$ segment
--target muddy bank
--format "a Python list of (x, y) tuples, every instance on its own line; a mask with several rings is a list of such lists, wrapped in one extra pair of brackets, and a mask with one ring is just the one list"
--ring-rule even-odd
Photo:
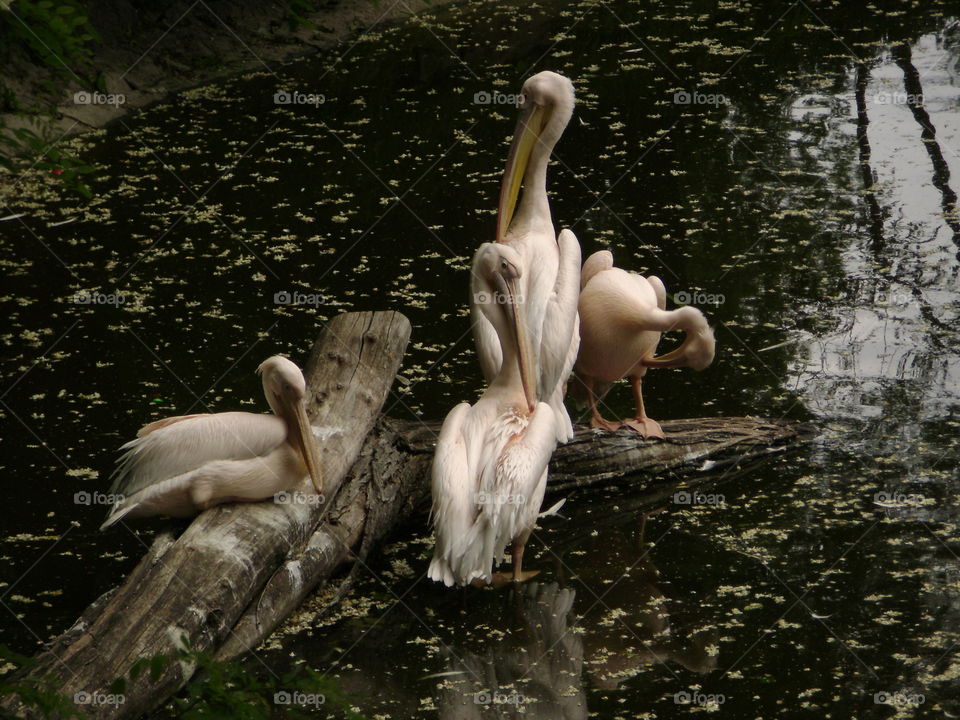
[(171, 92), (207, 83), (216, 78), (254, 69), (270, 71), (276, 63), (343, 44), (347, 53), (351, 36), (445, 3), (416, 0), (330, 0), (297, 22), (291, 3), (250, 0), (179, 0), (159, 6), (132, 0), (95, 0), (87, 6), (90, 23), (99, 36), (89, 59), (57, 56), (49, 65), (24, 47), (12, 44), (5, 52), (0, 90), (4, 97), (2, 121), (9, 128), (24, 127), (56, 108), (50, 129), (55, 137), (74, 134), (104, 125)]

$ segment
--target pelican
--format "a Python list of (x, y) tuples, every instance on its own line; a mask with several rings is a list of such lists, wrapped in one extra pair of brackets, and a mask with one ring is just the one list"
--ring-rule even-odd
[(163, 515), (187, 517), (221, 503), (240, 501), (258, 501), (298, 485), (309, 474), (317, 493), (323, 492), (318, 451), (304, 404), (305, 382), (299, 367), (282, 356), (271, 356), (258, 367), (266, 399), (274, 414), (231, 412), (179, 416), (162, 419), (146, 425), (139, 430), (137, 438), (123, 445), (111, 493), (119, 496), (100, 530), (105, 529), (123, 518)]
[[(498, 563), (505, 545), (512, 545), (512, 581), (522, 581), (536, 574), (522, 572), (522, 559), (526, 541), (532, 531), (545, 491), (548, 461), (557, 444), (554, 412), (548, 404), (535, 399), (532, 359), (520, 290), (522, 259), (517, 251), (504, 244), (486, 243), (480, 246), (472, 266), (472, 289), (475, 296), (484, 295), (479, 307), (501, 340), (502, 363), (493, 381), (473, 407), (465, 402), (454, 407), (446, 417), (438, 438), (432, 470), (433, 518), (436, 535), (435, 553), (429, 568), (429, 577), (446, 585), (494, 582), (490, 565)], [(497, 573), (497, 581), (509, 579), (503, 574)]]
[[(576, 358), (579, 339), (576, 309), (580, 258), (580, 249), (575, 235), (567, 228), (557, 236), (552, 220), (546, 188), (547, 165), (552, 151), (569, 121), (575, 103), (573, 86), (569, 79), (545, 70), (529, 78), (523, 85), (521, 111), (510, 150), (500, 192), (496, 241), (511, 247), (519, 254), (522, 273), (521, 289), (532, 351), (531, 359), (537, 384), (536, 397), (549, 403), (555, 413), (558, 442), (565, 442), (573, 437), (573, 426), (563, 402), (565, 386)], [(493, 327), (475, 298), (471, 308), (475, 340), (482, 371), (488, 384), (497, 375), (502, 361), (501, 346)], [(524, 196), (516, 205), (522, 184)]]
[[(591, 412), (591, 426), (612, 431), (626, 425), (646, 437), (664, 438), (661, 426), (646, 415), (642, 395), (642, 379), (650, 367), (668, 367), (687, 366), (699, 371), (712, 364), (715, 348), (714, 335), (702, 313), (689, 305), (666, 312), (666, 290), (661, 280), (655, 276), (645, 277), (613, 267), (613, 257), (609, 251), (598, 251), (590, 256), (583, 265), (579, 303), (581, 341), (574, 371), (585, 389)], [(636, 417), (619, 423), (605, 420), (597, 409), (598, 386), (610, 384), (623, 377), (630, 377), (636, 404)], [(661, 333), (680, 328), (686, 332), (684, 342), (673, 351), (659, 357), (654, 357)]]

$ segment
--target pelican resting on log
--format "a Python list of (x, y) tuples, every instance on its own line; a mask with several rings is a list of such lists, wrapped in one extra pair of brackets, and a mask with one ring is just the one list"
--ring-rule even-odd
[[(554, 227), (546, 187), (547, 166), (553, 149), (571, 118), (575, 102), (573, 85), (568, 78), (545, 70), (529, 78), (523, 85), (521, 111), (503, 177), (498, 208), (497, 242), (513, 248), (519, 256), (519, 267), (522, 273), (519, 287), (525, 307), (537, 399), (547, 401), (557, 417), (556, 428), (558, 442), (565, 442), (573, 437), (572, 423), (563, 402), (567, 381), (577, 355), (578, 337), (576, 309), (580, 252), (576, 236), (566, 228), (558, 236)], [(501, 344), (478, 299), (474, 297), (471, 313), (478, 356), (485, 379), (490, 384), (502, 365)], [(559, 282), (564, 275), (572, 280), (567, 286)], [(524, 193), (518, 207), (521, 184)]]
[(188, 517), (217, 504), (240, 501), (258, 501), (299, 485), (308, 474), (317, 492), (323, 492), (318, 450), (304, 404), (306, 386), (302, 372), (292, 361), (280, 356), (271, 356), (259, 366), (265, 397), (274, 414), (231, 412), (170, 417), (147, 424), (137, 432), (137, 438), (123, 445), (111, 493), (119, 496), (101, 529), (105, 529), (122, 519), (158, 515)]
[(505, 544), (512, 545), (512, 581), (522, 581), (535, 574), (521, 570), (525, 544), (535, 524), (545, 490), (549, 460), (557, 443), (555, 415), (549, 404), (536, 401), (532, 357), (522, 298), (523, 257), (509, 245), (487, 242), (480, 247), (472, 265), (472, 291), (485, 299), (478, 307), (499, 337), (502, 361), (494, 379), (475, 404), (461, 403), (448, 412), (438, 438), (432, 468), (432, 517), (437, 538), (428, 576), (449, 586), (507, 581), (506, 574), (491, 574), (492, 565), (499, 564)]
[[(688, 366), (700, 371), (711, 364), (715, 350), (714, 334), (702, 313), (694, 307), (686, 306), (670, 311), (666, 310), (666, 288), (657, 276), (645, 277), (614, 267), (611, 252), (603, 250), (592, 254), (582, 266), (579, 306), (581, 340), (574, 371), (591, 409), (591, 427), (614, 431), (624, 426), (634, 429), (644, 437), (664, 438), (660, 424), (646, 415), (642, 395), (642, 380), (648, 368)], [(635, 418), (612, 423), (602, 417), (597, 407), (597, 397), (605, 392), (605, 388), (622, 377), (630, 377), (636, 405)], [(658, 357), (654, 356), (661, 333), (677, 329), (685, 330), (684, 342), (677, 349)]]

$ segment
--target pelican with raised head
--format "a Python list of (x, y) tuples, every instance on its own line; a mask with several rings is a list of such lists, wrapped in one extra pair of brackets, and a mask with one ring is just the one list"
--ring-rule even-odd
[[(591, 426), (612, 431), (624, 426), (634, 429), (644, 437), (664, 438), (660, 424), (646, 415), (642, 395), (642, 380), (648, 368), (686, 366), (700, 371), (711, 364), (715, 350), (714, 335), (702, 312), (688, 305), (671, 311), (666, 310), (666, 290), (661, 280), (655, 276), (645, 277), (614, 267), (610, 251), (600, 251), (591, 255), (582, 267), (579, 305), (581, 342), (574, 372), (585, 390), (591, 411)], [(611, 422), (604, 419), (597, 408), (597, 396), (603, 394), (607, 385), (628, 376), (632, 384), (636, 406), (636, 417), (620, 422)], [(662, 333), (677, 329), (686, 331), (684, 341), (677, 349), (658, 357), (654, 355)]]
[[(576, 359), (579, 335), (576, 309), (579, 281), (580, 249), (575, 235), (567, 228), (557, 235), (553, 224), (546, 186), (547, 167), (552, 150), (569, 122), (575, 102), (573, 85), (567, 77), (545, 70), (529, 78), (523, 85), (521, 111), (510, 150), (500, 192), (496, 240), (513, 248), (518, 254), (523, 275), (520, 286), (524, 300), (537, 398), (548, 403), (555, 414), (558, 441), (565, 442), (573, 436), (572, 424), (563, 402), (566, 381)], [(503, 361), (500, 345), (494, 329), (475, 300), (471, 307), (475, 340), (482, 371), (489, 384), (497, 374)], [(521, 186), (523, 193), (518, 206)]]
[[(522, 581), (535, 574), (522, 571), (524, 546), (535, 524), (546, 486), (548, 463), (557, 442), (553, 408), (536, 400), (532, 359), (525, 317), (527, 308), (520, 290), (523, 273), (522, 259), (518, 252), (504, 244), (486, 243), (479, 248), (472, 266), (472, 291), (481, 311), (496, 333), (501, 347), (502, 361), (495, 377), (476, 404), (460, 403), (447, 414), (438, 438), (432, 469), (432, 516), (436, 534), (435, 552), (429, 570), (429, 578), (447, 584), (489, 583), (504, 580)], [(491, 573), (492, 565), (498, 564), (505, 546), (510, 544), (512, 553), (512, 576)]]
[(178, 416), (158, 420), (141, 428), (135, 439), (123, 445), (111, 492), (118, 497), (101, 529), (105, 529), (122, 519), (160, 515), (188, 517), (220, 503), (263, 500), (281, 491), (295, 488), (309, 475), (317, 492), (323, 492), (318, 450), (304, 404), (306, 388), (303, 374), (293, 362), (281, 356), (271, 356), (259, 366), (265, 397), (274, 415), (239, 412)]

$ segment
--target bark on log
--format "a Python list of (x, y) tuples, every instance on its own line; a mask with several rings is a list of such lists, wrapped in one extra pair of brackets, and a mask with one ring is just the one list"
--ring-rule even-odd
[[(186, 633), (193, 648), (214, 650), (218, 659), (231, 659), (260, 644), (300, 603), (304, 597), (343, 566), (360, 567), (369, 551), (400, 521), (422, 510), (429, 499), (429, 470), (438, 423), (406, 422), (377, 417), (399, 365), (409, 334), (409, 322), (397, 313), (351, 313), (334, 319), (315, 344), (305, 374), (312, 404), (311, 419), (321, 433), (328, 503), (323, 507), (264, 503), (218, 507), (199, 516), (178, 539), (164, 532), (120, 588), (101, 597), (40, 658), (40, 665), (31, 674), (54, 674), (70, 697), (75, 691), (102, 692), (139, 658), (175, 650), (177, 633)], [(808, 442), (815, 433), (800, 423), (749, 418), (712, 418), (661, 422), (668, 441), (645, 441), (629, 430), (611, 434), (582, 429), (553, 455), (548, 495), (594, 485), (630, 482), (631, 497), (650, 487), (665, 495), (678, 483), (692, 484)], [(175, 663), (156, 684), (145, 677), (128, 685), (124, 705), (83, 708), (93, 718), (130, 718), (161, 703), (190, 677)], [(352, 573), (341, 583), (348, 589)]]

